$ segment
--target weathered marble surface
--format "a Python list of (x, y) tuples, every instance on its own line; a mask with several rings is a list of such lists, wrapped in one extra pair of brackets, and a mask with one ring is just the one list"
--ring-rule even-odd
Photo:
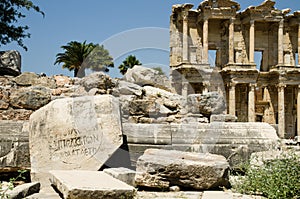
[(147, 187), (167, 190), (172, 186), (177, 186), (189, 189), (194, 189), (203, 190), (221, 187), (227, 187), (229, 184), (228, 180), (229, 164), (224, 156), (216, 155), (205, 153), (198, 153), (186, 152), (171, 150), (151, 149), (147, 149), (142, 156), (138, 159), (137, 164), (135, 181), (137, 186)]
[(118, 100), (112, 96), (108, 95), (101, 95), (103, 96), (70, 98), (61, 99), (53, 101), (31, 115), (30, 119), (29, 138), (30, 157), (31, 163), (31, 174), (32, 180), (42, 181), (42, 185), (47, 184), (48, 170), (62, 169), (69, 170), (73, 169), (86, 170), (98, 170), (121, 145), (123, 141), (121, 128), (121, 124)]
[(67, 171), (57, 170), (55, 171), (50, 171), (51, 175), (51, 181), (54, 186), (62, 193), (65, 199), (91, 199), (102, 198), (113, 199), (120, 198), (129, 199), (133, 199), (136, 193), (135, 188), (124, 183), (103, 172), (95, 171), (83, 171), (79, 170)]

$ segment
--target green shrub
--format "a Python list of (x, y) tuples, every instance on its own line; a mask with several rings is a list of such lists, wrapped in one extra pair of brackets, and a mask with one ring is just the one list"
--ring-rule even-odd
[(21, 180), (25, 180), (24, 174), (28, 171), (26, 170), (18, 170), (18, 176), (14, 178), (10, 178), (10, 181), (4, 186), (2, 186), (2, 182), (0, 182), (0, 199), (9, 199), (10, 197), (7, 193), (8, 191), (13, 189), (14, 187), (14, 183), (18, 180), (23, 179)]
[(263, 165), (259, 167), (255, 167), (248, 164), (245, 171), (245, 175), (240, 182), (233, 186), (233, 190), (245, 194), (254, 194), (262, 195), (268, 198), (273, 199), (296, 199), (300, 198), (300, 160), (298, 156), (294, 154), (288, 154), (282, 155), (281, 159), (276, 159), (272, 161), (264, 161)]

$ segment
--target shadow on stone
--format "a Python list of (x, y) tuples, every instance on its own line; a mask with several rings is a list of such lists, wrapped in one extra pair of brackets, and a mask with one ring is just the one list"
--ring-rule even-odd
[(123, 135), (123, 143), (111, 156), (99, 170), (100, 171), (102, 171), (107, 168), (115, 168), (122, 167), (135, 170), (133, 169), (135, 168), (131, 165), (130, 158), (129, 150), (128, 146), (127, 137), (126, 135)]

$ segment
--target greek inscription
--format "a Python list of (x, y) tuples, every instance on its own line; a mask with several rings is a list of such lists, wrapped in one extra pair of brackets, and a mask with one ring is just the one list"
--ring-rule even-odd
[(84, 156), (89, 157), (94, 155), (97, 151), (101, 140), (99, 136), (100, 135), (94, 134), (88, 135), (80, 133), (79, 130), (73, 129), (58, 137), (59, 136), (51, 138), (53, 139), (50, 145), (50, 149), (53, 153), (53, 156), (58, 156), (64, 158), (66, 158), (74, 156)]
[(62, 140), (57, 140), (53, 141), (53, 148), (56, 150), (62, 150), (66, 148), (71, 148), (76, 147), (83, 146), (91, 144), (98, 142), (99, 142), (99, 136), (97, 135), (86, 135), (82, 136), (76, 137), (61, 139)]

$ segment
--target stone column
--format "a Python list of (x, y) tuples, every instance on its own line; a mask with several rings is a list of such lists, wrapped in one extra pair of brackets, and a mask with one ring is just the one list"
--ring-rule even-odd
[(300, 64), (300, 23), (298, 26), (298, 67)]
[(203, 24), (203, 64), (209, 64), (208, 57), (208, 20), (209, 19), (205, 18)]
[(230, 83), (229, 88), (229, 105), (228, 110), (230, 111), (228, 111), (230, 115), (236, 115), (236, 93), (235, 91), (236, 83)]
[(188, 92), (189, 82), (187, 82), (186, 80), (182, 82), (182, 96), (186, 98), (187, 98), (188, 94)]
[(253, 64), (254, 62), (255, 64), (254, 59), (255, 43), (255, 21), (253, 20), (250, 21), (249, 37), (249, 62)]
[(229, 64), (235, 63), (234, 62), (234, 19), (232, 18), (230, 19), (229, 28)]
[(255, 122), (255, 89), (256, 85), (254, 84), (249, 84), (248, 102), (248, 122)]
[(278, 134), (280, 138), (284, 138), (285, 132), (285, 104), (284, 95), (285, 85), (281, 83), (278, 86)]
[(283, 32), (284, 22), (282, 19), (279, 23), (278, 34), (278, 65), (283, 65)]
[(300, 136), (300, 85), (298, 85), (297, 98), (297, 135)]
[(182, 54), (183, 60), (184, 63), (188, 63), (189, 61), (189, 51), (188, 47), (189, 49), (188, 41), (189, 33), (188, 35), (189, 30), (188, 25), (188, 11), (184, 11), (183, 14), (183, 50)]

